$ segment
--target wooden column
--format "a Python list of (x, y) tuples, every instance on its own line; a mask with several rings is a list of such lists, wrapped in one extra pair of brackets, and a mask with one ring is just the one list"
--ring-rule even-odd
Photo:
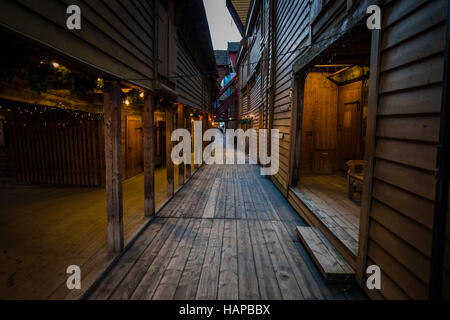
[(173, 112), (167, 108), (165, 112), (166, 124), (166, 159), (167, 193), (170, 198), (174, 193), (174, 166), (171, 157), (171, 153), (173, 145), (171, 140), (171, 136), (173, 129)]
[[(201, 130), (202, 141), (201, 145), (202, 145), (201, 151), (203, 155), (203, 151), (205, 146), (205, 142), (203, 140), (203, 135), (205, 130), (203, 124), (203, 116), (201, 113), (199, 116), (199, 119), (194, 121), (201, 121), (202, 123), (202, 132)], [(194, 169), (198, 169), (200, 166), (200, 164), (194, 164)], [(202, 157), (203, 159), (203, 156)]]
[(155, 164), (155, 146), (154, 127), (153, 96), (149, 93), (147, 93), (144, 101), (143, 124), (143, 155), (144, 177), (144, 215), (148, 217), (155, 215), (155, 182), (154, 178)]
[[(192, 125), (191, 118), (188, 116), (186, 119), (186, 128), (190, 133), (191, 131)], [(191, 170), (192, 164), (186, 164), (186, 179), (189, 179), (191, 175)], [(188, 157), (192, 162), (192, 155), (188, 155)], [(190, 141), (192, 147), (192, 140), (191, 142)], [(191, 135), (192, 137), (192, 132)]]
[(104, 87), (104, 124), (105, 134), (104, 132), (105, 146), (106, 203), (108, 226), (108, 252), (115, 253), (122, 251), (124, 245), (123, 222), (122, 176), (121, 141), (121, 112), (120, 87), (118, 81), (106, 81)]
[[(202, 136), (203, 138), (203, 134), (208, 130), (208, 117), (206, 113), (203, 113), (202, 118), (202, 128), (203, 132)], [(204, 141), (203, 142), (203, 146), (202, 153), (208, 144), (208, 142)]]
[[(177, 128), (184, 128), (184, 115), (183, 104), (178, 104), (178, 117)], [(183, 185), (184, 183), (184, 168), (185, 164), (183, 163), (178, 166), (179, 173), (178, 180), (179, 185)]]

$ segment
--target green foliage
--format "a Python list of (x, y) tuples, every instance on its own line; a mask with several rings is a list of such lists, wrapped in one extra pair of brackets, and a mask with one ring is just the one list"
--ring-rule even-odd
[(156, 104), (156, 108), (161, 110), (163, 111), (167, 110), (171, 111), (175, 111), (177, 109), (175, 104), (166, 99), (160, 98), (162, 99), (158, 99)]
[(252, 122), (253, 121), (249, 118), (243, 118), (239, 120), (239, 124), (251, 124)]
[(11, 82), (16, 76), (26, 81), (29, 88), (38, 93), (45, 92), (49, 89), (69, 89), (73, 95), (82, 98), (89, 92), (97, 88), (97, 78), (89, 75), (73, 72), (64, 66), (54, 65), (47, 61), (40, 61), (42, 62), (33, 61), (24, 53), (12, 50), (11, 51), (5, 50), (0, 55), (0, 61), (1, 65), (0, 72), (0, 81), (6, 80)]
[(127, 100), (132, 104), (141, 104), (143, 103), (143, 99), (140, 95), (141, 93), (140, 91), (136, 89), (133, 89), (126, 93), (121, 92), (121, 97), (123, 100)]

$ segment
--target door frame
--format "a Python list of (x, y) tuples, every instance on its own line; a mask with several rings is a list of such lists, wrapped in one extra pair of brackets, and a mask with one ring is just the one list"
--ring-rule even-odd
[[(374, 164), (375, 137), (376, 127), (376, 114), (378, 106), (378, 84), (380, 57), (380, 50), (381, 32), (378, 30), (373, 30), (371, 36), (369, 88), (366, 133), (366, 138), (364, 158), (367, 162), (364, 172), (364, 181), (362, 191), (358, 251), (356, 259), (356, 281), (362, 288), (365, 280), (365, 270), (367, 262), (367, 251), (369, 227)], [(294, 75), (292, 109), (290, 151), (290, 156), (288, 176), (288, 189), (298, 182), (300, 178), (298, 173), (301, 144), (301, 137), (303, 114), (304, 92), (305, 88), (306, 78), (314, 65), (311, 63)]]

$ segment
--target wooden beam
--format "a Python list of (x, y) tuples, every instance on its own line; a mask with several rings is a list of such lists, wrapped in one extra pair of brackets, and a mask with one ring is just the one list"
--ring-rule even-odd
[[(177, 127), (180, 128), (184, 128), (184, 111), (183, 104), (178, 104), (178, 118)], [(178, 166), (179, 172), (178, 181), (179, 185), (183, 185), (184, 183), (184, 168), (185, 164), (183, 163)]]
[(375, 148), (376, 140), (376, 130), (378, 102), (379, 71), (380, 69), (380, 56), (381, 32), (378, 30), (372, 30), (372, 42), (370, 72), (370, 83), (368, 100), (367, 128), (365, 158), (367, 164), (364, 169), (364, 176), (361, 203), (359, 242), (356, 271), (356, 279), (358, 284), (362, 287), (364, 287), (366, 272), (368, 245), (371, 206)]
[(112, 253), (122, 252), (124, 244), (123, 223), (122, 175), (121, 142), (121, 113), (120, 89), (118, 81), (106, 81), (104, 87), (104, 121), (105, 135), (104, 133), (105, 145), (106, 187), (106, 203), (108, 226), (108, 251)]
[(166, 162), (167, 190), (167, 194), (170, 198), (174, 193), (174, 165), (171, 158), (171, 153), (173, 145), (171, 140), (171, 136), (173, 129), (173, 111), (166, 109), (165, 113), (166, 129)]
[(155, 181), (154, 177), (155, 167), (155, 148), (154, 123), (153, 96), (149, 93), (147, 93), (144, 101), (143, 118), (143, 154), (144, 176), (144, 215), (148, 217), (155, 215)]

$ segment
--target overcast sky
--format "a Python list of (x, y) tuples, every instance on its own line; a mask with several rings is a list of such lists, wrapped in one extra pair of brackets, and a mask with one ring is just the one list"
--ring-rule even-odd
[(205, 7), (207, 16), (212, 39), (213, 46), (214, 50), (227, 50), (227, 42), (236, 42), (241, 40), (240, 34), (226, 6), (226, 0), (203, 0)]

